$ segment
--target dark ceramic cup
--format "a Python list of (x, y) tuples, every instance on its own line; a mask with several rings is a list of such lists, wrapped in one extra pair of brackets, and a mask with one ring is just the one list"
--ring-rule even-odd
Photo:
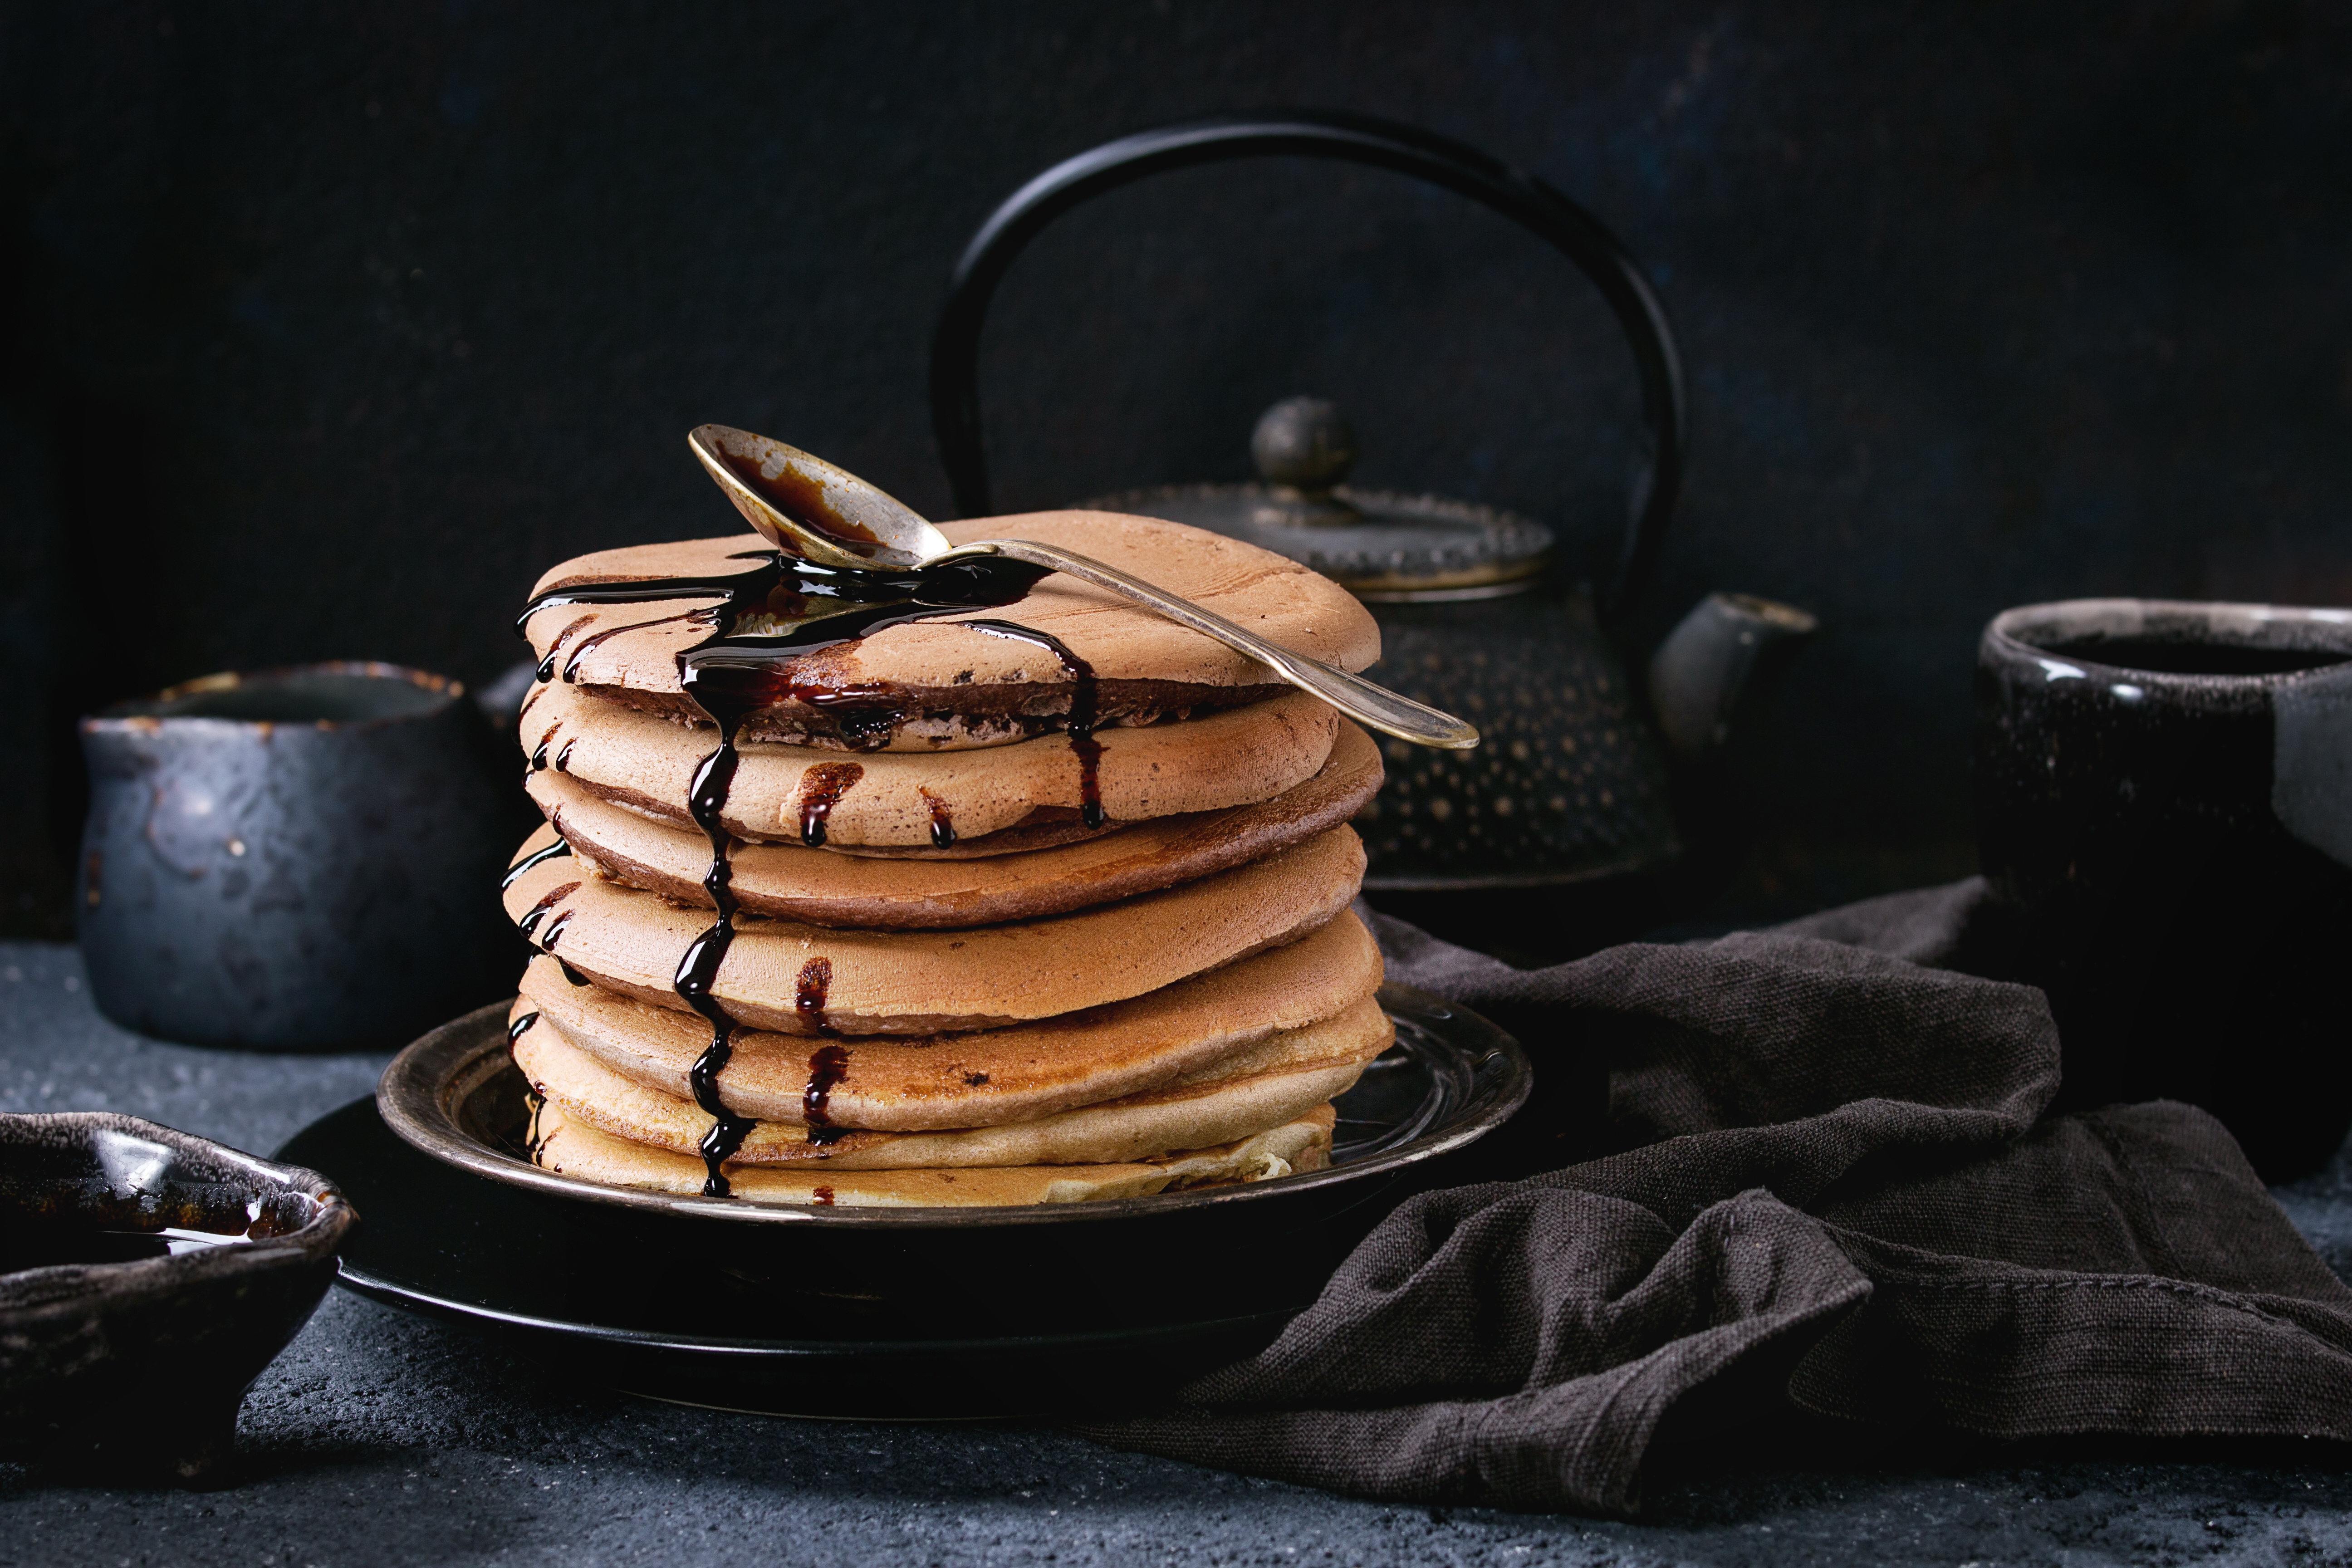
[(2352, 611), (2104, 598), (2021, 607), (1994, 618), (1979, 644), (1975, 792), (1981, 861), (2007, 924), (2015, 976), (2044, 988), (2062, 1031), (2066, 1105), (2170, 1098), (2200, 1104), (2229, 1124), (2263, 1174), (2273, 1180), (2325, 1163), (2352, 1125), (2352, 1016), (2342, 981), (2352, 947)]
[(82, 721), (91, 794), (78, 886), (80, 938), (96, 1005), (126, 1027), (177, 1041), (267, 1050), (390, 1047), (512, 989), (518, 953), (497, 900), (497, 881), (526, 825), (517, 821), (510, 767), (482, 713), (455, 681), (420, 671), (376, 663), (337, 663), (201, 679)]

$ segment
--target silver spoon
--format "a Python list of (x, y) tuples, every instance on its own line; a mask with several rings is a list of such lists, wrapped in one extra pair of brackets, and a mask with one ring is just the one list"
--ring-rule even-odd
[(1374, 730), (1420, 745), (1468, 750), (1480, 742), (1476, 729), (1456, 718), (1417, 703), (1362, 678), (1284, 648), (1176, 595), (1091, 558), (1036, 542), (1009, 539), (953, 545), (934, 525), (880, 489), (834, 465), (772, 439), (722, 426), (705, 424), (688, 437), (696, 457), (751, 524), (779, 548), (817, 565), (850, 570), (916, 570), (961, 559), (996, 555), (1046, 567), (1125, 596), (1260, 662), (1287, 681)]

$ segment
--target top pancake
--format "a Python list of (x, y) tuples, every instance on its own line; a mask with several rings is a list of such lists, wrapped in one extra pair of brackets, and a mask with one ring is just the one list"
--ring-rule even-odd
[[(881, 750), (933, 750), (1005, 743), (1065, 727), (1077, 684), (1051, 652), (1025, 641), (976, 631), (960, 622), (998, 619), (1054, 637), (1093, 669), (1100, 721), (1132, 723), (1263, 699), (1288, 689), (1255, 661), (1109, 592), (1054, 574), (1010, 606), (966, 610), (894, 626), (804, 656), (794, 667), (796, 683), (896, 714)], [(1300, 564), (1255, 547), (1181, 524), (1103, 512), (1059, 511), (957, 521), (942, 529), (955, 543), (1012, 536), (1064, 547), (1133, 574), (1284, 647), (1352, 671), (1379, 658), (1379, 632), (1369, 612), (1346, 590)], [(525, 629), (540, 657), (556, 653), (565, 679), (625, 705), (697, 721), (703, 715), (681, 686), (677, 657), (709, 637), (709, 625), (682, 616), (696, 601), (547, 606), (530, 616)], [(541, 579), (533, 595), (583, 584), (741, 573), (757, 536), (736, 536), (601, 552), (562, 563)], [(845, 748), (836, 715), (790, 699), (747, 719), (743, 735)]]

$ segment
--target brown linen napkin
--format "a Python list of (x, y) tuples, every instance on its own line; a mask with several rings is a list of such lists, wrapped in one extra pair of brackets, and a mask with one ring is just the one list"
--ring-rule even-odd
[(1527, 1179), (1433, 1191), (1408, 1201), (1373, 1232), (1273, 1346), (1184, 1387), (1170, 1409), (1080, 1428), (1111, 1445), (1373, 1497), (1628, 1512), (1661, 1432), (1825, 1416), (2014, 1438), (2082, 1433), (2352, 1437), (2352, 1296), (2291, 1226), (2221, 1126), (2199, 1109), (2163, 1101), (2041, 1120), (2059, 1080), (2058, 1037), (2039, 991), (1930, 966), (1966, 952), (1983, 888), (1973, 879), (1697, 945), (1623, 945), (1571, 963), (1524, 973), (1380, 918), (1391, 974), (1486, 1011), (1521, 1036), (1542, 1075), (1570, 1076), (1578, 1058), (1606, 1068), (1608, 1127), (1625, 1151)]

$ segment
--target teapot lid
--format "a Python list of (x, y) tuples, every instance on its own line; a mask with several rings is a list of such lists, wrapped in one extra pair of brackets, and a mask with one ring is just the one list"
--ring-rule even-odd
[(1297, 560), (1370, 601), (1498, 597), (1531, 587), (1549, 563), (1554, 536), (1547, 526), (1501, 509), (1443, 498), (1355, 489), (1342, 482), (1358, 454), (1353, 431), (1335, 404), (1300, 395), (1278, 402), (1259, 417), (1251, 444), (1261, 481), (1160, 486), (1095, 499), (1086, 506), (1157, 517), (1210, 530)]

